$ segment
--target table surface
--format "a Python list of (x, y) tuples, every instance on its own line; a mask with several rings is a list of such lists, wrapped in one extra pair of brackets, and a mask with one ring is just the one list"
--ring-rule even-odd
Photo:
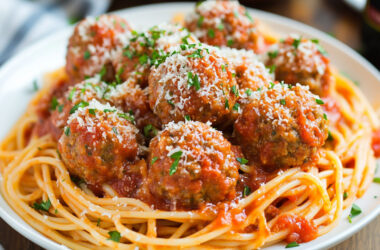
[[(361, 48), (360, 33), (361, 18), (360, 14), (353, 11), (346, 6), (339, 0), (244, 0), (239, 0), (242, 4), (274, 13), (294, 19), (317, 28), (334, 36), (356, 50), (360, 52)], [(380, 239), (379, 235), (380, 229), (380, 217), (378, 217), (359, 232), (344, 242), (332, 248), (334, 250), (342, 250), (367, 249), (369, 250), (380, 249)], [(0, 243), (6, 249), (25, 249), (36, 250), (41, 248), (28, 240), (7, 225), (4, 221), (0, 219)], [(143, 1), (139, 0), (130, 0), (126, 1), (120, 0), (114, 0), (110, 9), (114, 10), (150, 3), (163, 2), (156, 0)]]

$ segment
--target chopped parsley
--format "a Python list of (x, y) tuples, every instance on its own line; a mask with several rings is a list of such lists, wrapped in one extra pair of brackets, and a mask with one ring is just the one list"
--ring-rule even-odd
[(301, 41), (301, 37), (298, 39), (294, 39), (292, 45), (295, 49), (298, 49), (299, 44), (300, 46)]
[(175, 105), (172, 100), (167, 100), (168, 105), (169, 104), (173, 107), (175, 107)]
[(320, 99), (315, 99), (316, 103), (320, 105), (323, 105), (324, 103), (324, 101)]
[(153, 135), (157, 135), (157, 129), (151, 124), (149, 124), (145, 126), (143, 130), (144, 131), (144, 135), (147, 137), (148, 137), (152, 134), (150, 133), (153, 133)]
[(118, 231), (111, 231), (107, 233), (109, 234), (107, 235), (111, 236), (107, 239), (117, 242), (120, 242), (121, 235), (120, 234)]
[(333, 141), (334, 139), (332, 134), (331, 131), (328, 131), (328, 136), (327, 140), (329, 141)]
[(323, 47), (319, 44), (319, 40), (317, 39), (311, 39), (311, 43), (312, 41), (316, 46), (318, 50), (322, 55), (326, 56), (327, 54), (327, 53)]
[(352, 218), (354, 218), (356, 216), (361, 214), (362, 212), (361, 208), (355, 204), (353, 204), (351, 209), (350, 214), (348, 217), (349, 222), (352, 223)]
[(244, 158), (239, 158), (239, 157), (235, 159), (241, 164), (246, 165), (244, 164), (248, 163), (248, 160)]
[(39, 87), (36, 79), (35, 81), (34, 79), (33, 84), (33, 91), (35, 91), (35, 92), (39, 90)]
[(70, 101), (72, 101), (72, 99), (76, 90), (76, 87), (75, 87), (70, 90), (69, 95), (67, 99)]
[(269, 89), (273, 89), (275, 85), (273, 82), (270, 82), (270, 86)]
[(51, 202), (49, 198), (47, 201), (41, 201), (41, 203), (34, 202), (36, 203), (33, 204), (33, 208), (37, 210), (40, 210), (48, 212), (50, 207), (51, 207)]
[(200, 84), (199, 79), (197, 74), (192, 75), (194, 74), (192, 72), (188, 72), (188, 83), (189, 87), (194, 86), (194, 88), (198, 91), (200, 88)]
[(203, 58), (202, 53), (201, 55), (202, 50), (201, 49), (197, 49), (196, 51), (186, 57), (195, 58)]
[(119, 133), (116, 127), (112, 127), (112, 130), (117, 136)]
[(274, 50), (276, 51), (270, 51), (267, 53), (270, 58), (273, 59), (277, 57), (278, 55), (278, 50)]
[(225, 24), (221, 23), (217, 25), (217, 29), (221, 31), (224, 29), (224, 25)]
[(271, 74), (275, 72), (276, 66), (277, 65), (270, 65), (272, 66), (268, 66), (269, 72)]
[(72, 107), (69, 113), (72, 114), (76, 112), (79, 108), (87, 107), (89, 104), (88, 102), (82, 101), (81, 102), (77, 104)]
[(213, 29), (209, 29), (207, 33), (210, 38), (214, 38), (215, 37), (215, 33)]
[(204, 16), (200, 16), (197, 21), (197, 26), (200, 27), (202, 26), (204, 20)]
[(348, 195), (348, 193), (346, 192), (343, 193), (343, 198), (344, 200), (347, 199)]
[(254, 22), (253, 18), (252, 17), (248, 11), (247, 9), (245, 12), (245, 16), (252, 22)]
[(373, 182), (380, 184), (380, 177), (375, 177), (373, 180)]
[(55, 109), (56, 111), (56, 109), (59, 104), (59, 103), (56, 97), (53, 97), (51, 101), (50, 109), (54, 111)]
[(225, 100), (225, 108), (228, 109), (229, 109), (229, 102), (227, 98)]
[(325, 112), (323, 115), (323, 117), (327, 122), (328, 118), (326, 113)]
[(65, 127), (64, 132), (64, 133), (66, 136), (70, 136), (71, 132), (70, 127)]
[(252, 90), (250, 89), (246, 89), (245, 92), (247, 95), (247, 96), (251, 96), (252, 92)]
[(149, 59), (147, 54), (144, 54), (140, 56), (139, 59), (140, 64), (146, 64), (148, 62), (148, 58)]
[(239, 95), (239, 93), (236, 87), (236, 85), (233, 85), (231, 89), (231, 91), (237, 98)]
[(247, 197), (251, 192), (251, 190), (249, 186), (245, 186), (243, 190), (243, 197)]
[(99, 73), (100, 79), (103, 79), (104, 75), (107, 73), (106, 68), (104, 65)]
[(178, 164), (181, 157), (183, 153), (182, 151), (178, 151), (174, 153), (169, 157), (172, 159), (174, 159), (174, 161), (171, 166), (170, 169), (169, 174), (170, 176), (174, 174), (177, 170)]
[(232, 39), (228, 39), (230, 40), (227, 40), (227, 46), (232, 46), (234, 42)]
[(96, 109), (89, 109), (89, 113), (92, 115), (96, 115), (95, 110)]
[(84, 59), (87, 60), (91, 57), (91, 55), (89, 51), (85, 51), (84, 54)]
[(297, 247), (300, 245), (298, 243), (294, 241), (295, 242), (291, 242), (287, 244), (285, 248), (290, 248)]
[(191, 119), (189, 115), (185, 115), (184, 117), (186, 121), (191, 121)]
[(125, 113), (118, 113), (118, 115), (117, 113), (118, 117), (125, 119), (131, 122), (134, 122), (134, 117), (129, 114)]
[(99, 228), (100, 224), (101, 220), (102, 219), (98, 218), (96, 226), (98, 226)]
[(233, 110), (238, 111), (240, 106), (240, 104), (239, 103), (235, 103), (233, 107)]
[(286, 103), (285, 99), (281, 99), (280, 102), (281, 105), (286, 105)]
[(110, 112), (111, 113), (116, 112), (116, 109), (104, 109), (103, 112), (106, 113)]
[(151, 165), (153, 165), (158, 159), (158, 157), (153, 157), (151, 161)]
[(62, 104), (58, 106), (58, 112), (61, 113), (63, 111), (64, 105)]

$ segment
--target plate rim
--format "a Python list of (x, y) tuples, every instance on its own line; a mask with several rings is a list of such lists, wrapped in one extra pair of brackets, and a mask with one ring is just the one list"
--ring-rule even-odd
[[(246, 7), (249, 11), (269, 19), (284, 21), (287, 26), (297, 26), (298, 28), (312, 32), (316, 37), (321, 38), (335, 47), (339, 47), (352, 57), (356, 61), (366, 67), (369, 72), (380, 82), (380, 72), (366, 59), (354, 50), (344, 43), (313, 27), (292, 19), (276, 14), (252, 8)], [(25, 220), (14, 211), (11, 205), (7, 204), (17, 217), (15, 218), (6, 211), (4, 207), (0, 206), (0, 217), (19, 234), (40, 246), (49, 249), (67, 249), (67, 247), (52, 240), (35, 229), (28, 224), (31, 229), (23, 225), (16, 220), (20, 219), (27, 223)], [(74, 26), (70, 26), (59, 30), (45, 37), (22, 49), (5, 62), (0, 68), (0, 83), (7, 78), (7, 74), (12, 72), (12, 69), (20, 63), (23, 57), (33, 53), (34, 50), (40, 50), (46, 45), (48, 45), (73, 30)], [(380, 206), (378, 206), (369, 213), (354, 224), (348, 229), (339, 233), (336, 237), (327, 240), (317, 245), (312, 245), (312, 241), (302, 245), (310, 244), (307, 249), (322, 249), (334, 246), (340, 243), (359, 231), (366, 225), (377, 217), (380, 213)], [(128, 15), (128, 12), (135, 11), (140, 11), (147, 8), (163, 8), (167, 6), (173, 7), (173, 5), (181, 7), (188, 7), (193, 6), (193, 2), (171, 2), (169, 3), (162, 3), (150, 4), (123, 9), (107, 13), (122, 15)], [(7, 202), (1, 194), (0, 198)], [(2, 178), (0, 174), (0, 182)]]

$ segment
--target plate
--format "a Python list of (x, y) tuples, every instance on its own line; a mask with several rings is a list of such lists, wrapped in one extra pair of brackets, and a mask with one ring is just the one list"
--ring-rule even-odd
[[(22, 114), (33, 94), (33, 81), (41, 78), (43, 74), (64, 65), (67, 42), (72, 32), (73, 26), (45, 38), (23, 50), (1, 67), (0, 72), (0, 139), (4, 137), (12, 126)], [(276, 15), (252, 9), (248, 9), (252, 16), (260, 20), (276, 33), (281, 34), (297, 33), (310, 38), (317, 38), (329, 54), (332, 62), (338, 69), (349, 74), (352, 79), (358, 81), (362, 90), (371, 103), (379, 102), (380, 84), (380, 74), (375, 68), (356, 52), (337, 40), (322, 32), (298, 22)], [(365, 195), (355, 203), (363, 209), (362, 214), (354, 218), (352, 224), (348, 223), (347, 217), (349, 213), (349, 208), (343, 212), (339, 225), (327, 234), (308, 243), (301, 244), (297, 249), (325, 249), (341, 242), (360, 230), (364, 226), (380, 214), (380, 198), (373, 198), (380, 195), (380, 184), (371, 184)], [(125, 18), (137, 28), (149, 27), (170, 20), (177, 12), (185, 13), (191, 11), (195, 4), (191, 3), (168, 3), (150, 5), (122, 10), (115, 13)], [(46, 249), (66, 249), (66, 247), (58, 244), (47, 238), (35, 230), (20, 218), (9, 206), (0, 195), (0, 216), (13, 228), (27, 238)], [(266, 249), (284, 249), (284, 244), (277, 244)]]

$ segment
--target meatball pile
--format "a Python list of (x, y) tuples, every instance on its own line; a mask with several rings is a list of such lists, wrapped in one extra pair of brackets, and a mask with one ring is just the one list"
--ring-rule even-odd
[[(98, 18), (88, 18), (77, 25), (70, 39), (67, 55), (66, 70), (69, 80), (59, 85), (46, 99), (50, 98), (49, 109), (41, 119), (58, 143), (58, 150), (71, 175), (81, 178), (96, 195), (108, 195), (102, 192), (104, 185), (111, 186), (119, 196), (136, 198), (148, 203), (154, 208), (166, 210), (191, 210), (233, 201), (248, 195), (245, 185), (254, 189), (274, 176), (277, 170), (312, 164), (316, 160), (318, 151), (324, 144), (328, 135), (328, 118), (322, 108), (324, 102), (318, 95), (325, 95), (325, 87), (329, 72), (328, 60), (316, 41), (303, 39), (289, 38), (279, 43), (269, 51), (261, 51), (269, 46), (246, 10), (235, 1), (207, 1), (198, 5), (186, 19), (186, 26), (190, 31), (178, 25), (163, 24), (138, 32), (130, 29), (125, 20), (113, 15), (103, 15)], [(263, 63), (266, 54), (268, 59)]]

